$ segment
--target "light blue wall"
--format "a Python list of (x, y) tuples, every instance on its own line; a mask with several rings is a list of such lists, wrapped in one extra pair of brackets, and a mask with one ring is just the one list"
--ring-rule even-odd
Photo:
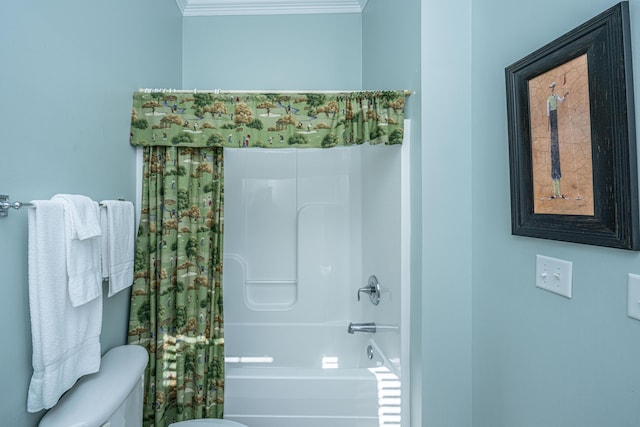
[[(13, 200), (47, 199), (57, 193), (80, 193), (97, 200), (122, 197), (132, 201), (135, 196), (134, 152), (128, 143), (132, 91), (144, 86), (178, 86), (181, 79), (181, 17), (174, 0), (152, 0), (93, 2), (71, 0), (63, 3), (40, 0), (4, 3), (0, 17), (0, 94), (0, 135), (2, 147), (0, 173), (0, 194), (9, 194)], [(28, 414), (26, 410), (27, 391), (32, 372), (27, 270), (27, 209), (21, 209), (0, 220), (0, 283), (2, 287), (0, 306), (3, 322), (3, 349), (0, 355), (0, 365), (3, 369), (0, 396), (0, 424), (8, 426), (35, 426), (42, 413)], [(105, 301), (102, 340), (103, 352), (116, 345), (126, 343), (129, 292), (123, 292)]]
[[(275, 89), (352, 89), (388, 86), (417, 90), (408, 103), (408, 115), (419, 125), (414, 174), (419, 172), (412, 215), (424, 218), (411, 224), (422, 238), (414, 251), (418, 285), (414, 287), (413, 354), (418, 362), (411, 370), (424, 406), (414, 415), (415, 425), (464, 427), (591, 426), (636, 426), (640, 417), (637, 383), (640, 379), (640, 323), (626, 317), (626, 274), (640, 272), (640, 253), (511, 236), (504, 72), (506, 66), (614, 4), (610, 1), (544, 0), (523, 3), (506, 0), (473, 0), (438, 1), (434, 0), (369, 0), (363, 15), (180, 18), (174, 0), (132, 2), (120, 0), (97, 4), (75, 0), (64, 7), (40, 0), (10, 3), (0, 16), (0, 94), (0, 125), (5, 149), (0, 170), (0, 191), (17, 200), (47, 198), (58, 192), (79, 192), (96, 198), (134, 197), (133, 150), (117, 141), (127, 138), (130, 92), (139, 87)], [(26, 212), (11, 212), (9, 218), (0, 219), (0, 269), (4, 291), (0, 306), (5, 324), (6, 349), (0, 357), (5, 372), (0, 400), (0, 416), (7, 425), (34, 426), (39, 416), (26, 414), (26, 392), (31, 372), (31, 346), (26, 271)], [(537, 253), (574, 261), (574, 296), (571, 301), (534, 288), (534, 261)], [(128, 301), (125, 294), (105, 302), (104, 349), (124, 342)], [(631, 0), (633, 40), (640, 40), (640, 3)], [(389, 39), (381, 39), (372, 28), (387, 22)], [(638, 63), (640, 46), (634, 46), (634, 61)], [(323, 56), (321, 65), (307, 58)], [(221, 53), (228, 61), (214, 59)]]
[[(627, 273), (640, 273), (640, 254), (621, 250), (511, 236), (510, 227), (510, 201), (504, 68), (615, 4), (612, 0), (542, 0), (523, 2), (507, 0), (474, 0), (472, 20), (473, 59), (472, 86), (472, 168), (473, 275), (473, 425), (478, 427), (605, 426), (631, 427), (640, 425), (640, 322), (626, 317)], [(568, 299), (534, 288), (535, 254), (541, 254), (573, 261), (573, 299)], [(640, 2), (632, 0), (630, 4), (633, 42), (640, 40)], [(633, 45), (636, 91), (640, 82), (640, 42)]]
[(472, 362), (471, 333), (471, 285), (472, 263), (472, 196), (471, 173), (474, 166), (471, 151), (471, 83), (472, 75), (471, 52), (471, 0), (455, 0), (449, 1), (427, 0), (422, 2), (421, 17), (422, 128), (422, 283), (422, 349), (423, 389), (422, 426), (472, 426), (471, 366)]
[(421, 57), (420, 18), (421, 0), (396, 0), (392, 2), (381, 0), (369, 0), (362, 15), (363, 34), (362, 59), (363, 64), (362, 69), (363, 89), (405, 89), (412, 92), (407, 99), (405, 114), (411, 121), (410, 135), (411, 203), (411, 267), (411, 328), (410, 347), (411, 359), (410, 374), (402, 379), (411, 381), (411, 414), (402, 414), (410, 417), (414, 426), (422, 426), (422, 367), (423, 363), (422, 350), (422, 288), (421, 271), (422, 241), (420, 237), (422, 228), (421, 199), (422, 140), (421, 131)]
[(311, 15), (221, 16), (184, 18), (183, 39), (183, 89), (290, 90), (304, 89), (311, 90), (351, 90), (361, 88), (362, 46), (361, 14), (317, 14)]

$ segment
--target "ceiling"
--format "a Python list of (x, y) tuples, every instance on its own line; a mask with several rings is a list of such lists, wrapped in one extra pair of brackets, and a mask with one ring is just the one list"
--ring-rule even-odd
[(185, 16), (239, 15), (295, 14), (340, 13), (361, 13), (368, 0), (175, 0), (184, 17)]

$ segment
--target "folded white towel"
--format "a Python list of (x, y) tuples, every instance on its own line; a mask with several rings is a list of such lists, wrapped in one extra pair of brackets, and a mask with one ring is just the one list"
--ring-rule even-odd
[(61, 194), (57, 194), (52, 197), (52, 200), (62, 199), (66, 204), (66, 212), (70, 217), (72, 229), (72, 238), (82, 240), (102, 235), (100, 224), (99, 207), (98, 203), (83, 195)]
[(85, 196), (77, 195), (57, 194), (51, 200), (62, 202), (64, 209), (66, 238), (69, 242), (66, 246), (66, 252), (67, 272), (69, 277), (68, 286), (69, 296), (73, 306), (79, 306), (102, 296), (102, 281), (100, 256), (101, 246), (101, 234), (99, 204)]
[(102, 275), (104, 279), (109, 278), (109, 297), (133, 284), (135, 235), (135, 216), (133, 203), (128, 201), (105, 200), (101, 202), (100, 219), (103, 233), (102, 240)]
[(28, 256), (29, 292), (33, 353), (32, 357), (33, 375), (29, 386), (27, 408), (29, 412), (36, 412), (54, 406), (62, 394), (71, 387), (81, 376), (98, 371), (100, 366), (100, 336), (102, 320), (102, 298), (77, 307), (72, 306), (67, 289), (66, 235), (63, 203), (52, 199), (51, 201), (31, 201), (35, 208), (28, 211)]

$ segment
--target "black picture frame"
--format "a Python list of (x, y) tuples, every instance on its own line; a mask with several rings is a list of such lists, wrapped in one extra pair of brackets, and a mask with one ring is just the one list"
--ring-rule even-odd
[[(633, 250), (640, 250), (635, 116), (633, 94), (629, 5), (625, 0), (506, 68), (507, 107), (510, 173), (512, 234), (516, 235)], [(542, 94), (546, 89), (546, 118)], [(556, 88), (562, 86), (568, 90), (559, 95)], [(567, 171), (558, 179), (560, 165)], [(582, 195), (583, 191), (591, 194), (590, 202)], [(550, 78), (558, 79), (545, 86)], [(556, 150), (554, 159), (554, 133)], [(541, 136), (546, 131), (546, 139)]]

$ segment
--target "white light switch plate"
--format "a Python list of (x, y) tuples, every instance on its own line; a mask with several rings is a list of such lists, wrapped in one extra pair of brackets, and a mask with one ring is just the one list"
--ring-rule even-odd
[(541, 255), (537, 255), (536, 260), (536, 286), (546, 290), (563, 296), (568, 298), (572, 298), (572, 262), (553, 258)]
[(640, 275), (630, 274), (628, 276), (628, 316), (635, 319), (640, 320)]

